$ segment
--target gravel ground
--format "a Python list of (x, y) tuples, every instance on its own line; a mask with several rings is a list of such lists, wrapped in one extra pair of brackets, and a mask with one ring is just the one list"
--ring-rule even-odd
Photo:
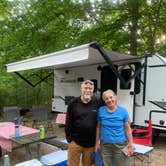
[[(165, 166), (166, 156), (166, 134), (161, 134), (155, 145), (154, 144), (154, 149), (152, 153), (152, 161), (150, 165), (151, 166)], [(22, 148), (21, 149), (13, 151), (12, 153), (9, 153), (11, 164), (11, 166), (13, 166), (17, 163), (24, 161), (25, 161), (25, 150), (26, 149)], [(40, 151), (42, 155), (58, 150), (59, 149), (55, 147), (44, 143), (41, 143), (41, 151)], [(65, 136), (64, 131), (64, 127), (59, 127), (59, 125), (55, 124), (54, 125), (54, 130), (53, 132), (60, 138), (64, 138)], [(34, 144), (30, 146), (31, 151), (32, 155), (32, 158), (36, 158), (37, 156), (36, 149), (36, 145)], [(137, 159), (135, 161), (135, 166), (141, 166), (141, 162)], [(2, 157), (0, 160), (0, 166), (3, 166)], [(3, 154), (5, 153), (3, 150)]]

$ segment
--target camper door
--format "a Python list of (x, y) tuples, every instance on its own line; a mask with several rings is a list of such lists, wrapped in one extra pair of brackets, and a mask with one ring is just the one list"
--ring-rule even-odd
[[(131, 75), (133, 75), (133, 71), (129, 68), (126, 67), (121, 70), (120, 71), (121, 76), (124, 78), (125, 82), (127, 82), (129, 83), (125, 86), (118, 78), (117, 83), (117, 100), (118, 104), (126, 108), (129, 114), (131, 121), (133, 121), (133, 114), (134, 98), (134, 87), (135, 79), (132, 79), (130, 80)], [(133, 68), (135, 67), (133, 66), (132, 66)]]

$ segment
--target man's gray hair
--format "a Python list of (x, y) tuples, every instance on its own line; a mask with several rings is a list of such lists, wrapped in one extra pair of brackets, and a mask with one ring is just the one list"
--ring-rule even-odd
[(94, 82), (90, 80), (87, 80), (83, 81), (81, 85), (85, 84), (89, 84), (94, 86)]
[(109, 90), (104, 91), (102, 95), (102, 98), (104, 101), (106, 94), (110, 93), (114, 96), (116, 96), (115, 92), (113, 90), (107, 89)]

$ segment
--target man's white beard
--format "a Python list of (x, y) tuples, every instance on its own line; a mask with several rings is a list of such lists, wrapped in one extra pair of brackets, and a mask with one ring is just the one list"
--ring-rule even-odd
[(91, 99), (91, 95), (89, 94), (84, 94), (84, 99), (86, 100), (90, 100)]

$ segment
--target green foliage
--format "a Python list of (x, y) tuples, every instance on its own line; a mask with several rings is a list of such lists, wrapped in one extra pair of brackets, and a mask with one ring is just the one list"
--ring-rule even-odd
[[(162, 36), (166, 35), (166, 5), (164, 0), (153, 0), (149, 1), (145, 0), (130, 0), (116, 1), (105, 0), (99, 1), (81, 0), (11, 0), (1, 0), (0, 3), (0, 59), (0, 108), (4, 105), (19, 105), (29, 107), (33, 104), (45, 103), (49, 105), (51, 101), (51, 96), (52, 82), (51, 78), (33, 88), (14, 74), (6, 73), (5, 64), (53, 52), (78, 45), (94, 41), (96, 41), (106, 48), (116, 51), (126, 53), (130, 53), (134, 55), (141, 55), (148, 51), (157, 51), (163, 55), (166, 55), (166, 41), (157, 42)], [(22, 74), (27, 78), (34, 83), (49, 73), (48, 70), (34, 71), (22, 72)]]

